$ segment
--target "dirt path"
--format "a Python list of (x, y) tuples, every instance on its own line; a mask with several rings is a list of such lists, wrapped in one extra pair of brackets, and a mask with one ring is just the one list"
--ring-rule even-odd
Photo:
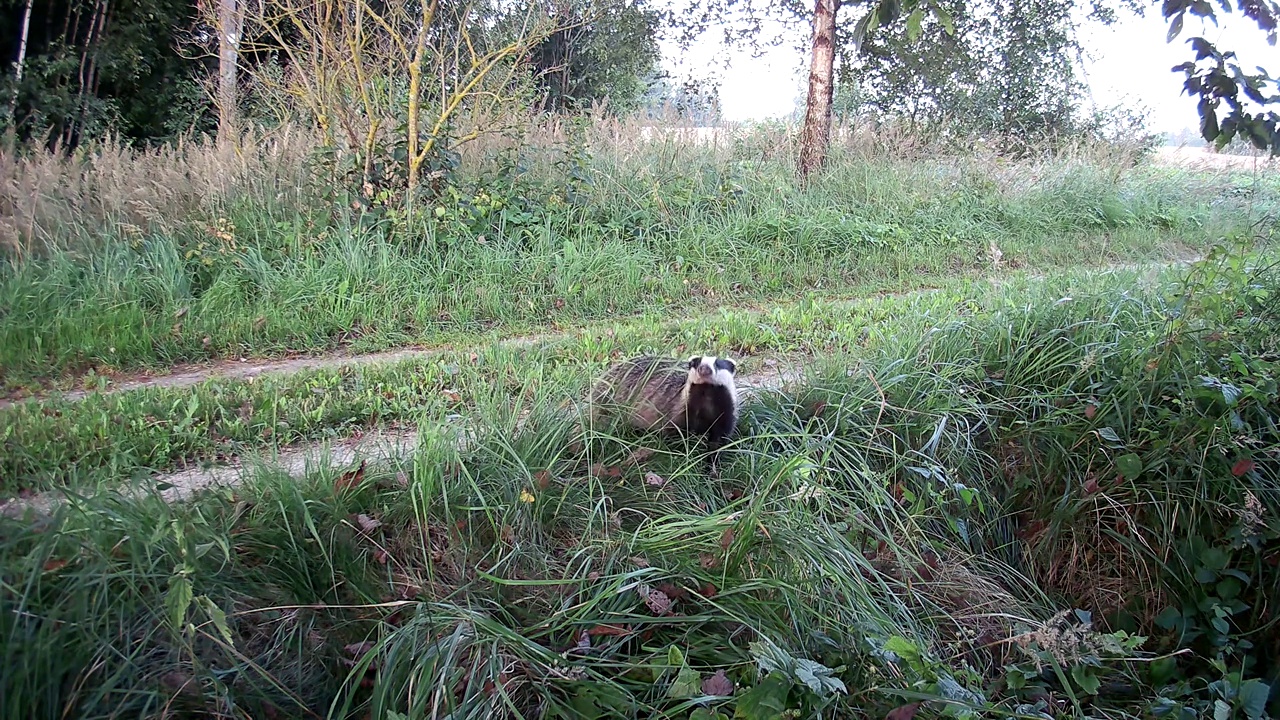
[[(422, 438), (417, 427), (371, 431), (339, 440), (310, 443), (248, 454), (226, 464), (191, 468), (156, 475), (144, 481), (122, 487), (124, 494), (137, 497), (157, 492), (167, 503), (183, 501), (206, 489), (238, 486), (246, 477), (258, 472), (273, 471), (297, 477), (325, 468), (345, 468), (363, 460), (373, 465), (412, 456)], [(738, 384), (740, 398), (744, 401), (760, 390), (777, 389), (803, 376), (803, 366), (784, 368), (774, 362), (748, 376), (740, 376)], [(31, 512), (34, 516), (47, 515), (61, 502), (76, 502), (75, 495), (56, 490), (25, 497), (0, 499), (0, 514), (17, 518)], [(459, 416), (451, 416), (441, 424), (440, 431), (456, 433), (462, 446), (466, 445), (467, 429), (474, 425)]]
[[(0, 410), (15, 404), (46, 401), (54, 399), (79, 400), (94, 394), (122, 392), (146, 388), (186, 388), (213, 379), (247, 379), (269, 374), (291, 374), (312, 369), (329, 369), (344, 366), (360, 367), (434, 357), (457, 349), (454, 345), (430, 348), (406, 348), (362, 354), (338, 352), (275, 360), (233, 359), (175, 365), (167, 372), (160, 374), (137, 373), (110, 380), (106, 388), (39, 393), (17, 398), (0, 398)], [(494, 341), (497, 346), (506, 349), (522, 349), (569, 337), (574, 331), (516, 336)], [(1174, 260), (1158, 263), (1125, 263), (1102, 266), (1096, 271), (1107, 272), (1149, 269), (1154, 272), (1176, 265), (1185, 265), (1198, 259), (1198, 255), (1184, 256)], [(871, 297), (901, 297), (912, 294), (931, 294), (939, 290), (926, 288), (906, 291), (882, 293)], [(1012, 275), (1006, 272), (997, 272), (975, 279), (996, 284), (1010, 279)], [(1046, 277), (1046, 271), (1025, 273), (1026, 278), (1036, 280)], [(833, 302), (837, 306), (865, 301), (866, 297)], [(707, 311), (712, 314), (737, 306), (724, 306)]]
[[(126, 495), (157, 493), (168, 502), (182, 501), (207, 488), (239, 485), (246, 476), (266, 469), (298, 476), (323, 468), (345, 468), (362, 459), (375, 464), (413, 455), (421, 438), (417, 428), (402, 428), (370, 431), (342, 439), (303, 444), (248, 453), (220, 465), (196, 467), (158, 474), (147, 480), (120, 486)], [(428, 349), (406, 349), (358, 355), (336, 353), (265, 362), (223, 361), (202, 366), (190, 365), (162, 375), (137, 377), (111, 385), (107, 389), (61, 393), (62, 398), (79, 399), (96, 392), (117, 392), (150, 387), (187, 387), (215, 378), (248, 378), (271, 373), (292, 373), (310, 369), (390, 363), (439, 355), (457, 348), (443, 347)], [(739, 388), (744, 401), (761, 389), (775, 389), (803, 376), (803, 364), (782, 368), (770, 359), (765, 366), (739, 378)], [(57, 490), (24, 497), (0, 498), (0, 514), (19, 518), (29, 511), (44, 516), (62, 501), (76, 502), (76, 495)], [(1116, 264), (1098, 268), (1098, 272), (1149, 270), (1152, 274), (1172, 266), (1193, 262), (1197, 255), (1161, 263)], [(515, 337), (497, 341), (498, 345), (510, 348), (528, 347), (569, 335), (565, 333)], [(441, 426), (460, 432), (464, 443), (469, 421), (454, 415)], [(938, 292), (926, 289), (880, 295), (886, 297)], [(985, 279), (995, 284), (1009, 279), (1010, 275), (998, 274)], [(25, 398), (15, 402), (38, 402), (58, 394)], [(1046, 276), (1042, 271), (1025, 276), (1036, 281)], [(863, 299), (843, 301), (852, 304)]]
[[(247, 453), (220, 465), (194, 467), (158, 474), (145, 481), (119, 486), (128, 495), (157, 493), (167, 501), (181, 501), (206, 488), (239, 485), (247, 475), (267, 470), (298, 476), (323, 468), (344, 468), (362, 459), (375, 464), (412, 455), (421, 439), (417, 428), (375, 430), (344, 438)], [(162, 375), (136, 377), (110, 385), (104, 390), (73, 391), (60, 394), (64, 399), (80, 399), (96, 392), (110, 393), (150, 387), (188, 387), (215, 378), (243, 379), (268, 374), (286, 374), (311, 369), (345, 366), (363, 366), (436, 356), (458, 348), (442, 347), (427, 349), (404, 349), (359, 355), (337, 353), (263, 362), (223, 361), (201, 366), (188, 365)], [(775, 389), (803, 376), (803, 363), (785, 369), (769, 359), (764, 366), (738, 379), (743, 401), (759, 390)], [(18, 518), (30, 511), (42, 516), (62, 501), (76, 502), (75, 495), (56, 490), (25, 497), (0, 498), (0, 514)], [(1161, 263), (1116, 264), (1098, 268), (1099, 272), (1146, 270), (1153, 274), (1169, 267), (1193, 262), (1198, 255)], [(497, 345), (509, 348), (533, 347), (540, 343), (567, 337), (569, 333), (551, 333), (498, 340)], [(460, 433), (464, 443), (470, 423), (463, 417), (447, 417), (441, 427)], [(925, 289), (896, 293), (884, 293), (881, 297), (934, 293), (938, 290)], [(995, 285), (1011, 278), (1005, 273), (985, 278)], [(15, 402), (36, 402), (60, 395), (56, 394), (24, 398)], [(1034, 281), (1045, 278), (1043, 271), (1025, 275)], [(837, 302), (851, 304), (866, 299), (860, 298)], [(13, 402), (0, 402), (0, 408)]]

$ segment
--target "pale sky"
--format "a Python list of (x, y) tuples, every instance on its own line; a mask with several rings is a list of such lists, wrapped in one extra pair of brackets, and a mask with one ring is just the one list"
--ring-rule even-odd
[[(1198, 35), (1238, 53), (1242, 68), (1251, 72), (1258, 64), (1275, 73), (1280, 71), (1280, 45), (1272, 48), (1256, 25), (1237, 14), (1221, 18), (1219, 27), (1188, 15), (1182, 33), (1171, 43), (1166, 43), (1167, 25), (1155, 2), (1143, 18), (1126, 14), (1111, 28), (1089, 23), (1082, 27), (1082, 40), (1091, 58), (1083, 68), (1095, 102), (1103, 106), (1129, 102), (1150, 108), (1150, 130), (1168, 133), (1199, 126), (1194, 100), (1182, 94), (1183, 74), (1170, 72), (1173, 66), (1193, 58), (1187, 39)], [(802, 96), (809, 58), (796, 53), (794, 40), (807, 40), (808, 28), (792, 28), (787, 35), (787, 42), (755, 59), (748, 49), (724, 50), (715, 31), (709, 32), (682, 57), (673, 44), (664, 44), (665, 66), (677, 76), (716, 74), (720, 76), (723, 117), (731, 121), (787, 116)], [(769, 36), (787, 28), (776, 22), (765, 31)]]

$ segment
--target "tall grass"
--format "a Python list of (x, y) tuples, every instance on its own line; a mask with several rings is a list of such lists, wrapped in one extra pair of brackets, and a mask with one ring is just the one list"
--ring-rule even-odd
[[(0, 700), (7, 715), (28, 717), (190, 714), (357, 717), (712, 717), (711, 712), (757, 717), (854, 717), (913, 714), (1120, 717), (1171, 711), (1256, 717), (1266, 708), (1276, 635), (1268, 616), (1279, 527), (1275, 464), (1277, 277), (1217, 253), (1169, 292), (1081, 292), (1050, 304), (1011, 291), (1002, 301), (936, 318), (926, 332), (897, 332), (890, 317), (877, 343), (853, 356), (833, 355), (802, 382), (753, 401), (720, 482), (703, 479), (693, 449), (600, 434), (580, 456), (567, 450), (576, 427), (558, 401), (581, 390), (575, 376), (535, 371), (508, 391), (475, 398), (478, 431), (467, 445), (426, 431), (416, 455), (358, 473), (325, 470), (300, 479), (268, 473), (177, 506), (97, 492), (38, 525), (0, 519), (0, 631), (6, 639)], [(638, 447), (654, 451), (635, 467)]]
[(88, 371), (108, 372), (180, 361), (349, 347), (362, 350), (443, 339), (498, 328), (510, 331), (578, 323), (649, 310), (696, 312), (720, 305), (775, 300), (809, 290), (837, 294), (918, 286), (942, 277), (1012, 266), (1053, 266), (1155, 258), (1241, 231), (1274, 208), (1274, 182), (1197, 175), (1082, 151), (1021, 164), (974, 156), (912, 155), (856, 137), (836, 151), (824, 180), (804, 190), (794, 184), (786, 137), (765, 129), (700, 144), (661, 135), (642, 141), (638, 127), (601, 120), (582, 128), (539, 126), (471, 148), (432, 206), (410, 216), (394, 205), (358, 212), (347, 203), (368, 200), (329, 180), (305, 136), (289, 134), (246, 140), (238, 154), (198, 143), (141, 155), (110, 145), (64, 161), (43, 155), (2, 160), (6, 258), (0, 269), (0, 372), (10, 385)]
[(991, 313), (1013, 300), (1048, 305), (1069, 293), (1111, 298), (1116, 292), (1148, 293), (1182, 272), (1173, 268), (1160, 271), (1121, 270), (1104, 274), (1067, 273), (1046, 280), (1016, 275), (998, 284), (951, 282), (935, 292), (851, 301), (825, 301), (813, 296), (765, 310), (726, 309), (709, 316), (672, 320), (658, 314), (576, 330), (531, 344), (461, 346), (435, 355), (381, 365), (358, 367), (344, 366), (248, 379), (211, 380), (190, 388), (151, 388), (88, 396), (82, 399), (31, 401), (0, 410), (0, 434), (7, 450), (0, 458), (0, 491), (69, 486), (82, 489), (270, 447), (458, 415), (466, 417), (477, 400), (515, 393), (536, 376), (590, 378), (609, 358), (641, 351), (669, 353), (697, 347), (738, 357), (744, 383), (767, 381), (780, 361), (786, 373), (818, 356), (849, 354), (924, 335), (930, 328), (970, 313)]

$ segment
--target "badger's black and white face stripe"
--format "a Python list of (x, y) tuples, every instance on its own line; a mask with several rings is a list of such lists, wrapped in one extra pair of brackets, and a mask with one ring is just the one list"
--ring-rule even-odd
[(689, 378), (691, 384), (712, 384), (733, 388), (736, 369), (736, 363), (728, 358), (719, 358), (711, 356), (696, 356), (689, 359)]

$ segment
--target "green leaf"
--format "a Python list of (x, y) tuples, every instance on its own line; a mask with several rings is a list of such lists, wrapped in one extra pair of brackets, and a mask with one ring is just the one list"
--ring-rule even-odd
[(931, 6), (937, 19), (943, 24), (944, 28), (948, 34), (954, 36), (955, 32), (954, 20), (951, 15), (941, 4), (934, 2)]
[(901, 11), (901, 0), (880, 0), (877, 10), (878, 20), (878, 24), (882, 24), (887, 25), (895, 21), (900, 17)]
[(748, 644), (748, 648), (752, 656), (756, 661), (761, 672), (767, 674), (777, 671), (789, 672), (794, 663), (794, 659), (784, 651), (770, 644), (756, 641)]
[(574, 713), (571, 717), (578, 718), (591, 718), (614, 717), (620, 714), (621, 709), (628, 707), (632, 701), (616, 685), (606, 684), (581, 684), (570, 703)]
[(668, 697), (677, 698), (687, 698), (696, 697), (701, 694), (701, 680), (699, 672), (685, 665), (679, 671), (674, 681), (668, 690)]
[(193, 599), (193, 591), (191, 581), (186, 575), (179, 573), (171, 576), (165, 600), (165, 604), (168, 611), (169, 619), (175, 631), (181, 631), (188, 611)]
[(1213, 142), (1220, 133), (1218, 120), (1216, 114), (1216, 110), (1212, 107), (1202, 106), (1201, 134), (1203, 139), (1208, 142)]
[(1251, 577), (1246, 573), (1234, 568), (1226, 568), (1221, 573), (1222, 575), (1229, 576), (1239, 580), (1242, 584), (1248, 586), (1251, 582)]
[(705, 708), (697, 708), (692, 711), (689, 716), (689, 720), (729, 720), (727, 716), (722, 713), (714, 712)]
[(1243, 587), (1239, 580), (1232, 577), (1226, 577), (1217, 584), (1216, 591), (1218, 596), (1225, 600), (1232, 600), (1238, 597)]
[(1156, 626), (1166, 630), (1171, 630), (1178, 626), (1182, 623), (1183, 617), (1181, 611), (1174, 607), (1168, 606), (1153, 619)]
[(1104, 427), (1097, 430), (1098, 435), (1104, 440), (1111, 443), (1120, 443), (1122, 442), (1116, 431), (1110, 427)]
[(1266, 707), (1270, 692), (1270, 686), (1258, 679), (1251, 679), (1242, 683), (1239, 687), (1237, 701), (1239, 706), (1250, 720), (1259, 720), (1266, 715)]
[(1118, 472), (1127, 479), (1132, 480), (1139, 476), (1143, 469), (1143, 465), (1139, 456), (1135, 453), (1128, 453), (1117, 458), (1115, 463)]
[(569, 703), (577, 717), (593, 719), (601, 717), (601, 710), (597, 705), (595, 695), (585, 686), (580, 688)]
[(905, 638), (896, 635), (890, 637), (884, 644), (884, 650), (891, 652), (903, 659), (909, 661), (920, 658), (920, 651), (918, 646)]
[(1172, 20), (1168, 33), (1166, 42), (1170, 42), (1179, 35), (1183, 28), (1184, 22), (1184, 15), (1181, 13)]
[(1177, 672), (1177, 658), (1173, 656), (1167, 656), (1155, 660), (1150, 663), (1149, 668), (1151, 682), (1156, 685), (1162, 685), (1171, 681), (1175, 676)]
[(1226, 552), (1218, 548), (1207, 548), (1200, 553), (1200, 562), (1207, 568), (1216, 572), (1222, 571), (1226, 568), (1229, 561), (1229, 557)]
[(1078, 687), (1087, 695), (1096, 695), (1101, 685), (1100, 679), (1088, 668), (1083, 665), (1077, 664), (1072, 666), (1071, 673), (1073, 679)]
[(915, 42), (919, 37), (921, 33), (921, 26), (923, 15), (923, 8), (917, 7), (908, 17), (906, 29), (907, 35), (910, 42)]
[(796, 677), (820, 697), (835, 693), (848, 693), (845, 684), (838, 678), (834, 676), (834, 670), (812, 660), (801, 658), (796, 660), (796, 666), (795, 673)]
[(786, 711), (791, 684), (784, 676), (778, 673), (771, 673), (739, 698), (736, 704), (734, 717), (743, 720), (782, 720)]
[(219, 633), (228, 644), (234, 646), (234, 640), (228, 625), (225, 612), (206, 596), (202, 595), (199, 599), (200, 604), (208, 615)]
[(673, 644), (668, 651), (668, 665), (677, 668), (682, 667), (686, 664), (681, 650)]
[(1214, 712), (1213, 714), (1214, 720), (1229, 720), (1231, 713), (1231, 708), (1227, 703), (1220, 699), (1214, 701)]

